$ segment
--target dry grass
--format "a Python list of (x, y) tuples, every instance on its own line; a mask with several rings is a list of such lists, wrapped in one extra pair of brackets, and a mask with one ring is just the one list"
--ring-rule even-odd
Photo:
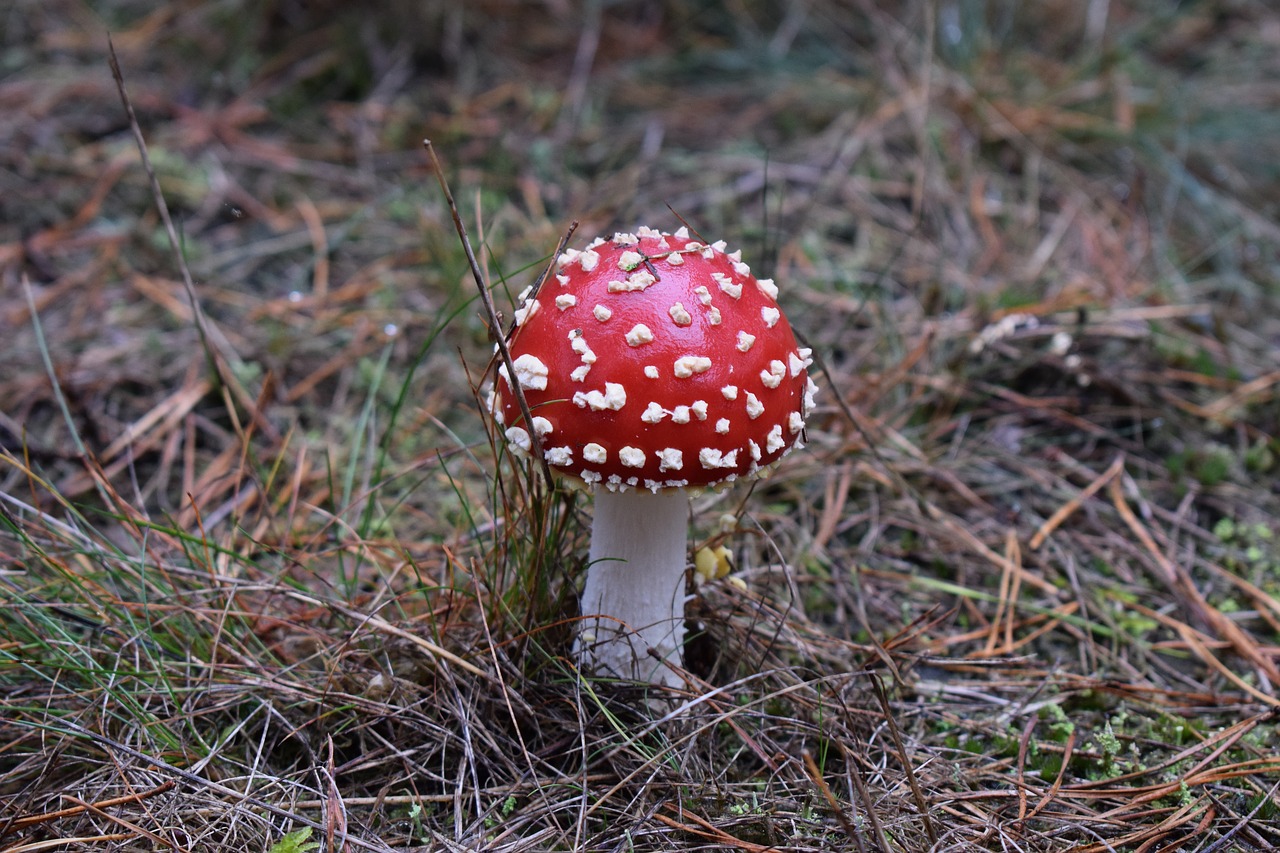
[[(1280, 783), (1280, 462), (1280, 15), (1261, 2), (1146, 3), (1034, 4), (836, 2), (394, 4), (374, 15), (287, 3), (51, 4), (20, 0), (0, 24), (0, 323), (7, 341), (0, 390), (0, 850), (486, 850), (1263, 850), (1279, 845)], [(683, 218), (742, 247), (751, 264), (787, 284), (784, 305), (821, 360), (823, 393), (808, 445), (767, 481), (694, 501), (695, 538), (721, 538), (736, 555), (735, 581), (706, 586), (692, 604), (689, 689), (671, 715), (652, 715), (636, 689), (576, 673), (568, 656), (589, 504), (569, 494), (541, 495), (489, 436), (475, 401), (491, 347), (465, 262), (419, 143), (427, 135), (440, 150), (501, 308), (534, 277), (572, 218), (583, 235)], [(108, 27), (181, 248), (172, 253), (106, 60)]]

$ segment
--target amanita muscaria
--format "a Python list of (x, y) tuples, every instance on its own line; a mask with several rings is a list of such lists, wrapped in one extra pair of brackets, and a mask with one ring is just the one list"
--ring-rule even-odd
[[(679, 664), (684, 632), (685, 572), (687, 561), (687, 490), (714, 487), (763, 472), (800, 442), (816, 389), (808, 374), (810, 350), (799, 346), (777, 303), (778, 289), (772, 280), (755, 278), (738, 252), (726, 253), (723, 241), (708, 245), (691, 238), (684, 227), (669, 235), (645, 227), (594, 241), (581, 251), (567, 250), (537, 294), (525, 294), (508, 347), (544, 458), (554, 472), (576, 479), (595, 495), (595, 510), (577, 653), (583, 665), (598, 672), (667, 685), (681, 682), (666, 663)], [(489, 407), (513, 449), (526, 454), (535, 446), (503, 367), (495, 384)]]

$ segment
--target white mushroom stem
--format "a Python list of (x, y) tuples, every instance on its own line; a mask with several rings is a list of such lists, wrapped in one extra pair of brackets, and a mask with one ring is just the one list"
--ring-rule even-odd
[(680, 686), (682, 681), (665, 662), (679, 666), (684, 635), (684, 617), (688, 498), (681, 490), (673, 489), (657, 494), (639, 489), (615, 492), (599, 489), (596, 493), (588, 571), (582, 601), (583, 620), (576, 648), (580, 663), (597, 673), (668, 686)]

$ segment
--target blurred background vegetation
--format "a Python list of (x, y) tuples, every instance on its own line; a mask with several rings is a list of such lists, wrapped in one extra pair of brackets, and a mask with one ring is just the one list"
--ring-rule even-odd
[[(304, 829), (329, 848), (530, 849), (1194, 849), (1274, 847), (1280, 499), (1280, 12), (1263, 0), (987, 0), (543, 0), (98, 3), (13, 1), (0, 10), (0, 738), (0, 835), (5, 850), (78, 849), (305, 850)], [(466, 263), (421, 143), (437, 147), (501, 309), (538, 275), (572, 220), (578, 245), (599, 233), (690, 223), (781, 283), (783, 307), (820, 358), (823, 394), (809, 443), (767, 482), (694, 501), (695, 542), (727, 542), (738, 570), (691, 601), (693, 694), (715, 690), (676, 723), (649, 725), (622, 687), (579, 679), (567, 660), (589, 503), (566, 494), (542, 502), (488, 434), (475, 400), (492, 346)], [(108, 63), (108, 35), (181, 246), (172, 250)]]

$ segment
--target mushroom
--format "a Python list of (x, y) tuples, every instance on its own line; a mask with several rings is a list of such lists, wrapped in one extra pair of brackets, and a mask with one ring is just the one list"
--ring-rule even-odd
[(523, 293), (509, 345), (516, 382), (527, 402), (533, 423), (526, 423), (513, 393), (513, 376), (500, 367), (488, 405), (511, 447), (525, 455), (538, 446), (549, 467), (595, 493), (595, 509), (576, 654), (581, 664), (600, 673), (677, 687), (683, 637), (688, 528), (688, 490), (712, 488), (766, 471), (801, 440), (816, 388), (808, 374), (810, 351), (800, 346), (778, 306), (774, 281), (754, 278), (739, 252), (726, 253), (723, 241), (708, 245), (691, 238), (685, 227), (669, 234), (643, 227), (560, 255), (554, 272), (535, 293)]

